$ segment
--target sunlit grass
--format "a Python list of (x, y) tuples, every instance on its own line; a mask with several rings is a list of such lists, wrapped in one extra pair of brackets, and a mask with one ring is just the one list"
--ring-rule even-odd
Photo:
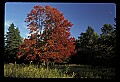
[(73, 78), (73, 76), (70, 76), (64, 73), (63, 73), (59, 70), (55, 68), (56, 69), (45, 68), (41, 66), (39, 69), (37, 65), (26, 65), (12, 64), (4, 64), (4, 76), (7, 77), (23, 78)]
[(10, 63), (12, 64), (4, 64), (4, 76), (7, 77), (23, 78), (90, 78), (105, 79), (113, 79), (115, 76), (115, 69), (113, 68), (108, 67), (96, 66), (94, 69), (92, 66), (88, 65), (57, 65), (57, 64), (53, 66), (43, 67), (45, 66), (40, 65), (40, 67), (37, 65), (31, 64), (27, 65), (29, 64), (26, 65), (22, 64), (14, 64)]

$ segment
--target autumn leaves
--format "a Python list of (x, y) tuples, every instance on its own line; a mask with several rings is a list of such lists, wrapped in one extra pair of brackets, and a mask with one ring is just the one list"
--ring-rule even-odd
[[(60, 12), (59, 12), (57, 8), (53, 8), (49, 6), (41, 7), (43, 6), (37, 5), (39, 6), (34, 6), (34, 8), (29, 12), (31, 13), (27, 14), (27, 18), (25, 22), (28, 23), (28, 28), (30, 31), (31, 36), (27, 38), (24, 40), (24, 44), (21, 44), (19, 48), (18, 57), (21, 58), (24, 56), (27, 60), (35, 60), (43, 62), (43, 61), (47, 62), (53, 60), (55, 62), (64, 62), (64, 59), (68, 58), (68, 57), (74, 53), (75, 53), (75, 46), (73, 41), (75, 40), (75, 39), (71, 37), (70, 32), (70, 26), (71, 28), (73, 24), (64, 18), (63, 14)], [(43, 27), (44, 29), (43, 33), (41, 32), (42, 30)], [(38, 57), (40, 58), (37, 58)]]

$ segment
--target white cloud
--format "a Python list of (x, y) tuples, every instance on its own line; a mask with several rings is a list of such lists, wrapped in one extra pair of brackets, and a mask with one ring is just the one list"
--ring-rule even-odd
[(5, 27), (9, 27), (10, 25), (11, 24), (15, 22), (8, 20), (10, 21), (6, 20), (8, 21), (5, 21)]
[(7, 28), (10, 24), (10, 22), (9, 21), (5, 21), (5, 25)]
[(7, 32), (10, 25), (10, 24), (15, 23), (11, 20), (7, 20), (7, 22), (5, 19), (4, 30), (5, 35), (6, 33)]

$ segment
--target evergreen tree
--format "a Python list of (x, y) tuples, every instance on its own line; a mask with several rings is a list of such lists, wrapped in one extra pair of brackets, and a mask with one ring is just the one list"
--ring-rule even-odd
[(19, 44), (20, 46), (21, 39), (20, 32), (18, 28), (15, 29), (14, 27), (15, 27), (13, 23), (12, 23), (8, 29), (8, 31), (6, 35), (4, 36), (6, 36), (5, 39), (5, 55), (4, 53), (5, 61), (8, 62), (14, 62), (16, 58), (16, 56), (18, 49)]
[(70, 61), (75, 63), (86, 64), (92, 64), (94, 62), (94, 58), (95, 54), (94, 54), (96, 49), (95, 48), (97, 44), (97, 40), (99, 36), (95, 31), (94, 33), (94, 29), (91, 27), (89, 25), (85, 33), (81, 33), (79, 37), (78, 36), (78, 40), (76, 40), (76, 46), (77, 54), (73, 57), (72, 57)]
[(116, 34), (114, 27), (112, 25), (108, 24), (104, 24), (102, 28), (101, 29), (102, 33), (98, 41), (98, 48), (99, 50), (97, 56), (97, 60), (101, 60), (98, 62), (102, 65), (113, 65), (111, 64), (115, 63), (115, 53), (116, 41), (116, 37), (115, 39), (116, 35), (115, 32)]

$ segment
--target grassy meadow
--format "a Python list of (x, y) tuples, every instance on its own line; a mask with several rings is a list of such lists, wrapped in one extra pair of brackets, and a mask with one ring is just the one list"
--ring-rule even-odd
[(15, 78), (84, 78), (82, 79), (86, 78), (90, 78), (103, 79), (115, 79), (115, 68), (109, 67), (98, 66), (94, 67), (89, 65), (77, 65), (73, 64), (65, 65), (59, 65), (55, 64), (54, 66), (46, 66), (48, 67), (44, 66), (40, 65), (40, 66), (33, 64), (16, 64), (11, 63), (7, 64), (4, 64), (4, 77)]

